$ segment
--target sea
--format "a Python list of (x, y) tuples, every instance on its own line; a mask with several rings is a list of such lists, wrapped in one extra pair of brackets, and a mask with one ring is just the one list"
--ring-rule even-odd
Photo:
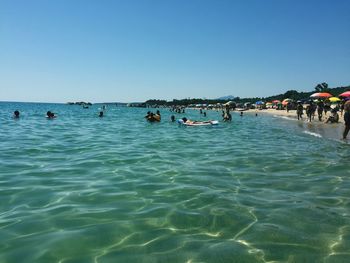
[[(97, 116), (103, 104), (95, 104), (87, 109), (77, 105), (34, 103), (19, 103), (1, 102), (0, 110), (0, 263), (36, 262), (85, 263), (139, 262), (144, 263), (173, 263), (292, 262), (350, 262), (350, 145), (340, 140), (343, 126), (321, 125), (271, 115), (244, 113), (242, 117), (234, 111), (231, 123), (221, 122), (221, 111), (207, 111), (207, 118), (197, 111), (188, 109), (180, 114), (164, 109), (118, 107), (112, 104), (107, 105), (103, 119)], [(220, 120), (218, 126), (186, 127), (170, 121), (171, 115), (197, 120)], [(148, 123), (144, 117), (147, 111), (161, 110), (162, 118), (161, 123)], [(45, 113), (50, 110), (56, 114), (56, 119), (47, 119)], [(20, 119), (11, 118), (14, 110), (20, 110)]]

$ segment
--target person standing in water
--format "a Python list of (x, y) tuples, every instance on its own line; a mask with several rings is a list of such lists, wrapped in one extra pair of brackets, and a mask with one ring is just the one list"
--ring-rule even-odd
[(297, 116), (298, 120), (302, 119), (303, 111), (303, 106), (301, 102), (299, 101), (297, 105)]
[(321, 120), (322, 122), (322, 117), (324, 109), (324, 105), (323, 101), (320, 100), (317, 105), (318, 118), (320, 122)]
[(349, 132), (350, 128), (350, 102), (346, 102), (344, 106), (344, 117), (345, 127), (343, 133), (343, 139), (345, 140)]
[(309, 122), (313, 121), (312, 120), (312, 111), (313, 113), (312, 109), (312, 105), (311, 103), (307, 105), (306, 108), (306, 114)]

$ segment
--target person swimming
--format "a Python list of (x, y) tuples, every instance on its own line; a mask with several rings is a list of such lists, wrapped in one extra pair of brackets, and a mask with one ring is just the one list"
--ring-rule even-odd
[(13, 118), (14, 117), (15, 118), (19, 118), (20, 114), (21, 113), (17, 110), (15, 111), (14, 112)]
[(216, 123), (217, 125), (217, 121), (210, 120), (208, 121), (196, 121), (190, 120), (185, 117), (184, 117), (180, 120), (182, 120), (183, 124), (189, 125), (208, 124), (212, 124)]
[(161, 115), (159, 110), (157, 110), (155, 116), (157, 119), (158, 117), (160, 122), (161, 119)]
[(146, 116), (143, 117), (147, 119), (150, 117), (151, 112), (149, 110), (146, 115)]
[(47, 115), (46, 117), (50, 119), (56, 118), (55, 114), (50, 111), (49, 112), (48, 110)]
[(171, 117), (171, 121), (174, 122), (175, 122), (175, 116), (173, 114)]
[(160, 115), (152, 113), (154, 112), (149, 112), (151, 113), (147, 116), (146, 115), (147, 121), (152, 122), (160, 122), (161, 117), (160, 116)]
[(100, 111), (99, 113), (99, 117), (103, 117), (104, 115), (103, 111)]

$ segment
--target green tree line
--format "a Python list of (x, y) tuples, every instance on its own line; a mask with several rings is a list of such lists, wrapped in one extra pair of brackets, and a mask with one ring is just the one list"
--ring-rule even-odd
[[(350, 86), (345, 86), (333, 88), (329, 88), (327, 83), (323, 82), (325, 83), (317, 84), (313, 91), (307, 92), (299, 92), (295, 90), (289, 90), (283, 94), (276, 95), (267, 97), (259, 97), (243, 98), (237, 97), (233, 100), (237, 103), (244, 103), (249, 102), (254, 103), (261, 100), (266, 102), (276, 100), (281, 100), (288, 98), (295, 100), (295, 101), (300, 100), (308, 99), (313, 93), (318, 92), (330, 92), (333, 96), (337, 96), (342, 93), (346, 91), (350, 90)], [(193, 104), (210, 104), (225, 103), (229, 100), (206, 99), (192, 98), (188, 98), (186, 99), (177, 100), (175, 99), (171, 101), (153, 99), (145, 101), (145, 104), (150, 105), (172, 106), (179, 105), (183, 105), (185, 106)]]

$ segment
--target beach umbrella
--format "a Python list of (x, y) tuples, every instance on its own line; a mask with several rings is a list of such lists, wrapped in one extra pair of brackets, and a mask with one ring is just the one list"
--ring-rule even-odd
[(237, 104), (233, 101), (228, 101), (228, 102), (223, 105), (233, 105)]
[(313, 94), (309, 97), (314, 98), (328, 98), (333, 96), (329, 93), (325, 92), (318, 92)]
[(332, 97), (328, 99), (330, 102), (338, 102), (342, 100), (336, 97)]
[(288, 98), (286, 100), (285, 98), (282, 102), (282, 105), (285, 106), (290, 102), (294, 101), (293, 100)]
[(262, 101), (258, 101), (254, 104), (259, 105), (263, 105), (265, 103)]
[(350, 97), (350, 91), (347, 91), (339, 95), (339, 97)]
[(273, 100), (272, 103), (277, 104), (282, 102), (279, 100)]

